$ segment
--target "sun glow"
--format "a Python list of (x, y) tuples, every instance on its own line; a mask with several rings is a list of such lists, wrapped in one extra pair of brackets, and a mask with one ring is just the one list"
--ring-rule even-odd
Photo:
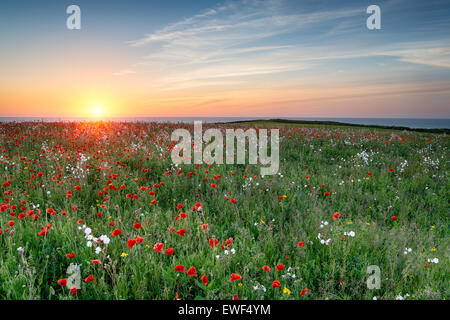
[(99, 105), (94, 105), (92, 108), (91, 113), (92, 111), (92, 115), (94, 118), (98, 118), (102, 116), (103, 114), (103, 107)]

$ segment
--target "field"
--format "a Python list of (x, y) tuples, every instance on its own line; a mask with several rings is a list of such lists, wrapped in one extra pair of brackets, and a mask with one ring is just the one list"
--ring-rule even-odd
[[(259, 165), (172, 165), (170, 154), (175, 143), (170, 141), (171, 132), (178, 127), (193, 128), (188, 124), (99, 122), (69, 123), (0, 123), (0, 178), (3, 197), (0, 212), (0, 299), (324, 299), (449, 299), (448, 249), (449, 181), (448, 160), (450, 139), (444, 134), (347, 127), (269, 124), (280, 129), (280, 168), (277, 175), (261, 177)], [(368, 266), (379, 266), (379, 289), (367, 285), (377, 283), (367, 271)], [(203, 125), (221, 128), (259, 126), (264, 123), (227, 125)]]

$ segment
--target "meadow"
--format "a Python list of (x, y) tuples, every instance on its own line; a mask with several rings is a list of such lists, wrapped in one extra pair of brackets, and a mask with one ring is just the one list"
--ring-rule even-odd
[[(175, 143), (170, 140), (171, 131), (181, 127), (192, 130), (190, 124), (126, 122), (26, 122), (0, 124), (0, 179), (3, 196), (0, 209), (0, 299), (282, 299), (449, 299), (448, 237), (449, 195), (450, 187), (448, 165), (450, 140), (446, 134), (338, 126), (253, 123), (204, 125), (204, 129), (267, 126), (280, 129), (280, 168), (277, 175), (261, 177), (259, 165), (173, 165), (170, 156)], [(367, 268), (374, 265), (380, 268), (379, 288), (369, 288)]]

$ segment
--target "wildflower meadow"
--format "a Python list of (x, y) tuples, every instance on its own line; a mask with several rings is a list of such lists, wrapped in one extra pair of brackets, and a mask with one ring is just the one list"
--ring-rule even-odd
[(260, 164), (173, 164), (170, 153), (176, 144), (170, 135), (178, 127), (193, 131), (193, 124), (143, 122), (11, 122), (0, 124), (0, 177), (3, 196), (0, 208), (0, 299), (106, 299), (230, 300), (389, 299), (449, 299), (448, 250), (449, 182), (448, 159), (450, 141), (447, 134), (356, 127), (276, 123), (205, 124), (203, 129), (252, 128), (279, 128), (279, 169), (275, 175), (261, 175)]

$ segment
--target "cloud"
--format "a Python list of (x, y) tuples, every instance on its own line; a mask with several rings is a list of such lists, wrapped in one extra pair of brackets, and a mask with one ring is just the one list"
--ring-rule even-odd
[[(400, 62), (446, 68), (450, 67), (450, 44), (443, 42), (408, 42), (384, 41), (371, 43), (367, 41), (368, 34), (365, 28), (365, 8), (356, 6), (333, 10), (308, 11), (308, 6), (288, 8), (284, 1), (241, 0), (228, 2), (164, 27), (135, 40), (127, 42), (130, 48), (140, 47), (141, 51), (148, 47), (149, 53), (132, 66), (116, 73), (117, 76), (136, 72), (143, 75), (148, 74), (153, 88), (165, 91), (204, 87), (216, 87), (257, 86), (271, 77), (276, 77), (280, 74), (288, 74), (295, 79), (299, 79), (303, 71), (308, 72), (316, 68), (326, 82), (327, 74), (334, 75), (343, 69), (339, 61), (371, 57), (390, 57)], [(337, 62), (336, 67), (331, 66), (333, 61)]]

